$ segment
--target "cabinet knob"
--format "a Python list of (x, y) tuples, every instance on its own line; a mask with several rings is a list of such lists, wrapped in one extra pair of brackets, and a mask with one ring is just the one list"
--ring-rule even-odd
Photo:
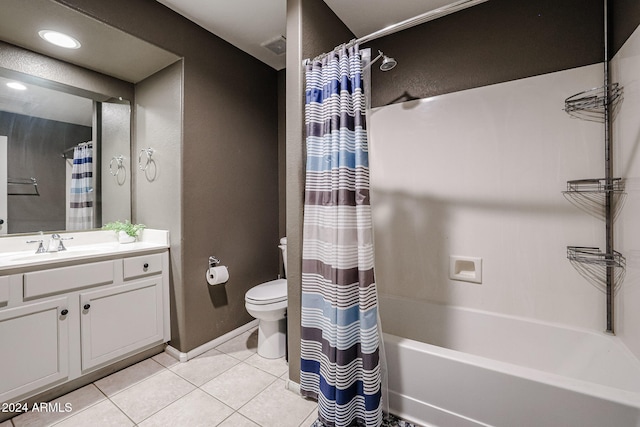
[(61, 311), (61, 315), (66, 316), (68, 313), (68, 309), (64, 309)]
[(143, 267), (146, 271), (148, 269), (149, 265), (148, 263), (144, 263)]
[(86, 304), (83, 306), (84, 310), (89, 310), (90, 306), (90, 304)]

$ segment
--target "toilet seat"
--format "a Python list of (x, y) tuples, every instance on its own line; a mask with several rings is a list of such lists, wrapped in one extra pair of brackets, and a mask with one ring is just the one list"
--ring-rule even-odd
[(245, 294), (245, 302), (256, 305), (264, 305), (287, 301), (287, 283), (286, 279), (278, 279), (263, 283), (252, 288)]

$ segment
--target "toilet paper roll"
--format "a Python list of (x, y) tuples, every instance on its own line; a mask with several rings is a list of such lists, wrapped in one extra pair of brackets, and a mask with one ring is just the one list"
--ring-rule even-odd
[(209, 285), (215, 285), (222, 284), (228, 281), (229, 277), (229, 273), (226, 266), (218, 266), (209, 268), (206, 272), (206, 278)]

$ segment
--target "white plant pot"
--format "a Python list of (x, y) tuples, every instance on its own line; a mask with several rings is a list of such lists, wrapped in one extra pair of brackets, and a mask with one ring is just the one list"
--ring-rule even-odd
[(120, 243), (132, 243), (136, 241), (136, 238), (137, 237), (128, 235), (125, 231), (119, 231), (118, 234), (118, 239)]

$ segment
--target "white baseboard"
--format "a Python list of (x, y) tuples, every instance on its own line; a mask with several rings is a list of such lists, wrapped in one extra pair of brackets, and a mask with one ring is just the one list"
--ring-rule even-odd
[(293, 381), (289, 379), (288, 378), (285, 382), (285, 387), (286, 389), (295, 393), (298, 395), (301, 395), (301, 391), (300, 384)]
[(169, 345), (165, 348), (165, 352), (180, 362), (185, 362), (198, 356), (243, 333), (253, 328), (258, 326), (259, 320), (255, 318), (254, 320), (242, 326), (208, 342), (185, 353), (180, 351)]

